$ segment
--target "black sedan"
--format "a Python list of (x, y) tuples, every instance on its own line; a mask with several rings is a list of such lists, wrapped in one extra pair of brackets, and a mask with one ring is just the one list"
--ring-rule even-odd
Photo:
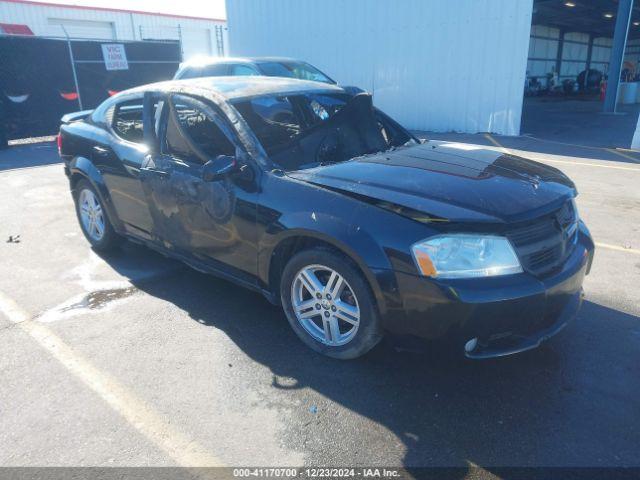
[(262, 77), (219, 77), (153, 84), (123, 92), (109, 99), (92, 112), (65, 116), (58, 142), (84, 234), (95, 250), (112, 248), (125, 238), (140, 242), (193, 266), (263, 293), (273, 304), (281, 304), (295, 333), (314, 350), (336, 358), (354, 358), (370, 350), (386, 332), (450, 341), (469, 358), (486, 358), (530, 350), (560, 330), (577, 312), (582, 300), (582, 282), (592, 263), (594, 243), (575, 206), (576, 186), (560, 170), (518, 157), (465, 145), (422, 142), (374, 106), (369, 94), (350, 94), (340, 87), (316, 82)]

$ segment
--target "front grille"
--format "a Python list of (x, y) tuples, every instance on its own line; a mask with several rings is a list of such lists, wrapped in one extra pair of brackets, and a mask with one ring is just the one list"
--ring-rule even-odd
[(571, 201), (564, 203), (562, 208), (550, 214), (530, 222), (518, 226), (509, 230), (507, 234), (525, 270), (535, 275), (540, 276), (550, 273), (560, 267), (572, 251), (577, 238), (577, 214)]

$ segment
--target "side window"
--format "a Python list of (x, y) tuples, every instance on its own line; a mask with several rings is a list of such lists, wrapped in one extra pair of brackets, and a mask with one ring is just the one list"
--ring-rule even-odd
[(111, 124), (113, 129), (117, 136), (127, 141), (135, 143), (143, 143), (143, 100), (141, 98), (119, 103), (115, 107)]
[(235, 156), (235, 147), (218, 125), (219, 119), (214, 120), (215, 113), (206, 105), (198, 101), (179, 95), (174, 95), (170, 101), (165, 139), (163, 143), (163, 152), (189, 162), (202, 164), (220, 155)]
[(235, 76), (255, 76), (259, 75), (257, 71), (250, 67), (245, 65), (232, 65), (230, 69), (230, 75)]

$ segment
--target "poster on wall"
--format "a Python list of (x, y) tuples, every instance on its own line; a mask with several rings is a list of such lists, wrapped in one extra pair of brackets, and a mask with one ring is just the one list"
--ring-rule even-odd
[(107, 71), (116, 70), (128, 70), (128, 63), (124, 44), (101, 44), (105, 66)]

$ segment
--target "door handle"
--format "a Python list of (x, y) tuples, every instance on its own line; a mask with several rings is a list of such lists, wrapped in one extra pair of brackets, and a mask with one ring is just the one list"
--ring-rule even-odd
[(93, 149), (94, 153), (98, 155), (103, 157), (108, 155), (109, 153), (109, 149), (103, 147), (97, 146), (93, 146)]
[(154, 174), (160, 176), (164, 177), (168, 177), (170, 175), (169, 172), (158, 169), (146, 167), (140, 169), (140, 171), (142, 171)]

